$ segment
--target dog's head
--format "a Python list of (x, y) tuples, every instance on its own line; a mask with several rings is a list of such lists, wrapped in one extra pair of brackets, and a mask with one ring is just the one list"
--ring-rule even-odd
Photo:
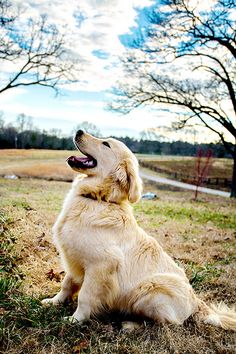
[[(96, 192), (94, 188), (94, 183), (87, 183), (88, 193), (92, 194), (97, 199), (101, 199), (118, 203), (126, 199), (133, 203), (139, 200), (141, 196), (141, 180), (138, 173), (138, 163), (136, 158), (130, 150), (121, 142), (113, 138), (105, 139), (98, 139), (89, 134), (85, 133), (81, 130), (79, 130), (74, 138), (75, 146), (86, 156), (84, 157), (71, 156), (67, 161), (71, 168), (78, 172), (85, 174), (89, 177), (87, 182), (89, 182), (89, 178), (92, 177), (96, 182)], [(89, 185), (93, 190), (89, 191)]]

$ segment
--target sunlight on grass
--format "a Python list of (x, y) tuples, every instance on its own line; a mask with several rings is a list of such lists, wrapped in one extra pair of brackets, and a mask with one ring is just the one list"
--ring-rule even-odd
[[(30, 179), (20, 179), (14, 180), (0, 179), (0, 254), (1, 258), (0, 303), (1, 325), (0, 333), (4, 352), (14, 354), (38, 354), (79, 353), (118, 354), (186, 352), (195, 353), (196, 343), (203, 349), (197, 354), (210, 352), (217, 346), (222, 352), (234, 347), (232, 335), (228, 332), (193, 322), (190, 318), (183, 326), (161, 325), (141, 321), (141, 327), (130, 334), (121, 330), (121, 321), (128, 318), (119, 313), (106, 314), (83, 324), (72, 324), (62, 318), (73, 313), (76, 303), (68, 303), (63, 306), (45, 308), (41, 306), (40, 299), (54, 294), (58, 291), (63, 275), (58, 278), (49, 278), (48, 273), (52, 270), (60, 275), (61, 270), (58, 256), (51, 239), (51, 228), (60, 210), (64, 198), (70, 187), (70, 183)], [(223, 300), (232, 303), (235, 299), (235, 288), (232, 269), (235, 265), (233, 229), (235, 213), (235, 205), (219, 198), (197, 203), (191, 202), (191, 193), (159, 191), (159, 199), (155, 201), (142, 201), (134, 207), (139, 224), (154, 236), (161, 239), (164, 247), (175, 257), (175, 261), (183, 264), (195, 289), (202, 292), (203, 297), (214, 297), (217, 288), (218, 301)], [(204, 227), (210, 219), (209, 230)]]
[(134, 207), (138, 214), (143, 213), (147, 215), (159, 217), (159, 216), (174, 220), (180, 220), (184, 221), (187, 219), (189, 219), (196, 223), (203, 224), (210, 222), (217, 226), (221, 228), (229, 228), (236, 229), (236, 211), (229, 208), (216, 208), (213, 210), (209, 207), (209, 203), (203, 204), (205, 203), (197, 204), (193, 205), (193, 203), (186, 203), (170, 202), (159, 203), (155, 201), (150, 201), (146, 202), (144, 201)]

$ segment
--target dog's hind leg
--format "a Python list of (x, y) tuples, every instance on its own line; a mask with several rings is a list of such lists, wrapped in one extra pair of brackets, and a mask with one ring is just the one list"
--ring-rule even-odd
[(78, 291), (80, 287), (82, 282), (82, 277), (81, 279), (77, 279), (76, 281), (67, 273), (65, 276), (64, 280), (63, 280), (60, 292), (52, 298), (49, 298), (42, 300), (42, 304), (45, 305), (51, 304), (56, 305), (58, 305), (65, 302), (68, 298), (72, 298), (73, 294), (74, 294)]
[(158, 274), (140, 283), (136, 289), (134, 289), (130, 295), (129, 306), (129, 310), (137, 314), (145, 316), (159, 322), (166, 323), (182, 324), (186, 319), (197, 311), (199, 303), (195, 294), (189, 283), (183, 278), (177, 275), (168, 273), (170, 274)]

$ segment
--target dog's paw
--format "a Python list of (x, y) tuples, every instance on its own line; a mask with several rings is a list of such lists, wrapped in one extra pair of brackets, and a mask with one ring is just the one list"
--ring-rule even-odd
[(67, 316), (62, 319), (65, 319), (63, 320), (72, 324), (76, 324), (77, 323), (78, 325), (79, 321), (73, 316)]
[(42, 305), (46, 307), (51, 305), (55, 305), (54, 306), (61, 304), (59, 302), (54, 300), (54, 298), (45, 298), (47, 299), (43, 299), (41, 302)]
[(131, 321), (124, 321), (123, 323), (122, 321), (122, 325), (121, 329), (124, 331), (130, 332), (136, 329), (140, 328), (141, 325), (139, 323)]

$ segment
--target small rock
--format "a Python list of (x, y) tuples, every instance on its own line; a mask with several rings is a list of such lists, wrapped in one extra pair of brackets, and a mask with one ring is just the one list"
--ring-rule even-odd
[(7, 179), (18, 179), (18, 177), (17, 176), (13, 174), (14, 175), (5, 175), (4, 178)]
[(150, 200), (155, 199), (157, 199), (158, 198), (156, 194), (152, 192), (148, 192), (142, 195), (142, 199)]

